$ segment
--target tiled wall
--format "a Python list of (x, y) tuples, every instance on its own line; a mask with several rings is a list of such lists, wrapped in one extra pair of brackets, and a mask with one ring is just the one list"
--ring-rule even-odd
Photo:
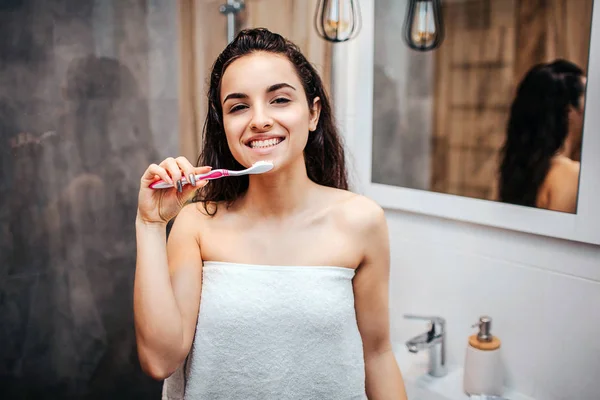
[(403, 320), (403, 313), (432, 314), (447, 318), (449, 363), (463, 365), (468, 336), (477, 331), (471, 327), (481, 314), (493, 317), (493, 331), (502, 341), (502, 351), (508, 375), (508, 385), (538, 400), (596, 400), (600, 394), (600, 247), (496, 229), (388, 210), (387, 214), (391, 241), (392, 263), (390, 290), (393, 340), (399, 346), (412, 335), (422, 332), (426, 327), (422, 322)]
[(0, 247), (0, 398), (158, 398), (162, 386), (142, 373), (137, 358), (133, 325), (133, 277), (135, 269), (135, 237), (134, 226), (140, 177), (146, 166), (178, 151), (177, 3), (154, 0), (52, 0), (18, 0), (0, 2)]

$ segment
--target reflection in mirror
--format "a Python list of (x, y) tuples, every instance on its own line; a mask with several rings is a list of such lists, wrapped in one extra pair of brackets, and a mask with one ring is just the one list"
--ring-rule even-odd
[(522, 0), (447, 0), (442, 2), (444, 41), (437, 50), (422, 52), (411, 50), (402, 39), (402, 22), (405, 18), (408, 0), (378, 0), (375, 4), (375, 27), (372, 182), (382, 184), (575, 213), (579, 181), (579, 166), (582, 143), (586, 80), (593, 0), (533, 2)]
[(538, 64), (530, 70), (518, 87), (516, 96), (510, 109), (505, 143), (502, 150), (500, 172), (499, 199), (504, 202), (568, 212), (576, 212), (580, 164), (578, 160), (580, 151), (583, 116), (585, 79), (582, 69), (573, 63), (563, 60), (558, 60), (551, 63)]

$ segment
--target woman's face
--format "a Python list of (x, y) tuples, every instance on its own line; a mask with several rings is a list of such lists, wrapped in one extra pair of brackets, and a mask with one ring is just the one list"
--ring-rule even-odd
[(257, 52), (240, 58), (229, 65), (222, 78), (220, 97), (223, 113), (223, 123), (229, 148), (236, 160), (246, 168), (261, 160), (274, 162), (275, 170), (298, 161), (304, 163), (303, 152), (308, 139), (309, 131), (316, 130), (320, 109), (320, 99), (315, 99), (312, 110), (308, 108), (307, 98), (300, 80), (291, 62), (283, 56), (265, 52)]

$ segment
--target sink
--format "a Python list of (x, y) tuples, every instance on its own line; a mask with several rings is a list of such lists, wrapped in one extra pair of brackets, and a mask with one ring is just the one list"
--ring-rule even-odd
[[(431, 376), (427, 373), (428, 365), (428, 356), (427, 352), (412, 353), (408, 352), (404, 343), (393, 344), (393, 350), (404, 380), (408, 398), (410, 400), (470, 400), (469, 396), (465, 394), (462, 388), (463, 380), (463, 369), (459, 366), (448, 366), (448, 372), (446, 376), (437, 378)], [(510, 400), (534, 400), (534, 399), (507, 389), (504, 397)]]
[(428, 367), (428, 356), (427, 352), (411, 353), (407, 350), (403, 343), (393, 346), (394, 353), (403, 377), (407, 394), (409, 400), (455, 400), (469, 399), (461, 390), (462, 397), (452, 397), (452, 391), (445, 390), (444, 386), (448, 386), (448, 383), (457, 379), (452, 377), (458, 372), (462, 380), (462, 371), (455, 367), (449, 366), (447, 375), (440, 378), (432, 377), (427, 373)]

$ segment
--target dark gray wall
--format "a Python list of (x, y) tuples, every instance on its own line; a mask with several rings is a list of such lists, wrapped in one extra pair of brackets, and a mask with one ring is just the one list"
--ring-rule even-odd
[(0, 398), (99, 398), (108, 399), (159, 398), (161, 385), (142, 374), (135, 349), (132, 308), (132, 291), (135, 266), (135, 238), (134, 225), (139, 177), (148, 164), (177, 153), (177, 104), (176, 3), (152, 0), (0, 0)]

